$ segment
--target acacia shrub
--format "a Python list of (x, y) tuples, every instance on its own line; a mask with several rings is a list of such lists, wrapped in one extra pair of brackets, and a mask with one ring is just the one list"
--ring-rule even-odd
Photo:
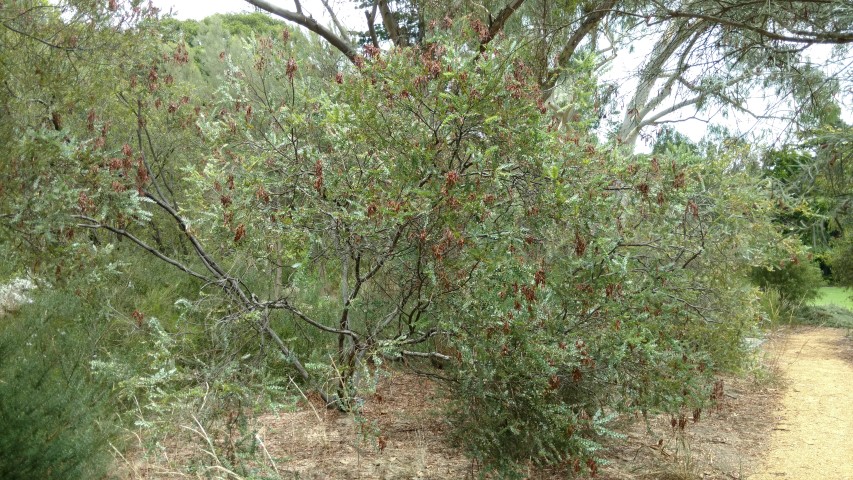
[[(437, 334), (450, 340), (450, 418), (459, 441), (487, 465), (509, 475), (523, 463), (562, 464), (593, 473), (598, 469), (596, 438), (607, 434), (609, 414), (622, 411), (691, 411), (706, 404), (711, 375), (742, 360), (741, 336), (752, 331), (756, 317), (754, 291), (742, 280), (750, 265), (762, 263), (779, 239), (768, 221), (768, 202), (758, 182), (733, 168), (741, 151), (710, 159), (681, 149), (653, 157), (627, 155), (619, 147), (602, 145), (582, 132), (548, 132), (539, 95), (525, 63), (506, 54), (512, 45), (495, 40), (472, 62), (470, 49), (451, 38), (459, 32), (437, 28), (425, 46), (386, 53), (367, 46), (357, 71), (317, 78), (283, 38), (250, 42), (252, 64), (227, 63), (227, 83), (201, 131), (207, 145), (227, 145), (184, 169), (192, 187), (183, 208), (199, 238), (260, 279), (282, 278), (280, 285), (251, 285), (278, 332), (313, 331), (326, 340), (306, 342), (299, 354), (317, 361), (308, 366), (352, 408), (371, 374), (369, 359), (385, 355), (436, 356), (418, 345)], [(290, 265), (290, 275), (279, 275), (281, 265)]]
[[(563, 464), (595, 474), (597, 443), (612, 412), (674, 410), (703, 405), (709, 375), (739, 356), (739, 336), (751, 326), (750, 292), (738, 281), (745, 265), (762, 262), (763, 246), (776, 243), (765, 222), (766, 205), (758, 187), (730, 167), (734, 157), (701, 158), (691, 151), (648, 157), (627, 155), (619, 147), (602, 145), (584, 132), (549, 132), (530, 69), (512, 54), (514, 45), (497, 39), (480, 51), (470, 30), (457, 26), (434, 28), (423, 47), (383, 52), (367, 46), (355, 70), (324, 76), (294, 49), (288, 29), (275, 38), (254, 38), (239, 55), (222, 55), (226, 83), (204, 104), (183, 108), (177, 87), (158, 81), (170, 60), (131, 69), (138, 80), (120, 93), (137, 99), (121, 117), (127, 137), (143, 137), (156, 127), (197, 134), (174, 194), (144, 160), (163, 151), (149, 142), (126, 143), (92, 129), (93, 142), (65, 145), (58, 133), (27, 136), (20, 149), (60, 157), (66, 166), (52, 178), (66, 216), (81, 228), (110, 232), (125, 238), (184, 238), (195, 254), (179, 257), (180, 247), (148, 251), (199, 280), (212, 319), (226, 331), (278, 342), (279, 352), (314, 389), (335, 391), (329, 402), (357, 409), (361, 392), (372, 383), (375, 364), (385, 356), (437, 357), (423, 346), (432, 337), (448, 337), (450, 416), (457, 438), (490, 467), (511, 475), (522, 463)], [(179, 234), (159, 236), (157, 218), (166, 218)]]
[(481, 240), (475, 239), (459, 258), (461, 262), (469, 251), (489, 260), (470, 279), (463, 294), (450, 298), (442, 318), (458, 350), (458, 369), (449, 388), (452, 393), (451, 414), (457, 433), (475, 457), (506, 473), (523, 463), (567, 464), (576, 471), (596, 472), (598, 465), (596, 439), (612, 434), (605, 426), (610, 413), (626, 411), (691, 412), (706, 405), (712, 376), (723, 369), (737, 367), (746, 355), (740, 339), (753, 330), (757, 318), (755, 292), (744, 280), (750, 266), (768, 257), (766, 246), (779, 243), (767, 215), (769, 204), (756, 181), (742, 173), (728, 171), (733, 158), (708, 159), (683, 151), (669, 156), (629, 157), (587, 138), (580, 146), (572, 139), (542, 136), (539, 168), (526, 171), (539, 188), (501, 215), (506, 221), (502, 236)]

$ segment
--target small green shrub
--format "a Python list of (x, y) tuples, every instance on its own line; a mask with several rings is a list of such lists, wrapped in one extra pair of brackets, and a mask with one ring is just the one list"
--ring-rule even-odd
[(845, 286), (853, 286), (853, 236), (849, 233), (842, 238), (836, 241), (830, 254), (830, 261), (832, 270), (833, 280), (839, 284)]
[(820, 268), (813, 262), (795, 258), (777, 268), (771, 269), (760, 267), (753, 269), (752, 278), (755, 283), (765, 289), (771, 288), (777, 290), (783, 302), (793, 305), (801, 304), (817, 297), (819, 288), (824, 285)]
[[(65, 325), (51, 322), (52, 314), (42, 312), (43, 306), (36, 300), (35, 305), (23, 307), (19, 314), (5, 316), (0, 323), (0, 437), (0, 479), (100, 479), (107, 473), (111, 460), (108, 444), (115, 431), (109, 419), (107, 391), (91, 380), (88, 374), (88, 338), (69, 321)], [(66, 304), (74, 304), (69, 298)]]
[(796, 323), (797, 315), (797, 305), (792, 305), (784, 299), (777, 288), (771, 287), (766, 287), (759, 297), (759, 303), (763, 321), (763, 326), (772, 329), (781, 325)]

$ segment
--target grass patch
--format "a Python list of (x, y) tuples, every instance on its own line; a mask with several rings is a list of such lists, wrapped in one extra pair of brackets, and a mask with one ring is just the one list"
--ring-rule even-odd
[(853, 291), (847, 288), (839, 287), (823, 287), (819, 289), (817, 298), (810, 303), (814, 306), (835, 306), (845, 308), (853, 312)]
[(808, 305), (799, 309), (796, 319), (798, 323), (841, 328), (853, 329), (853, 293), (850, 289), (839, 287), (824, 287), (819, 289), (818, 297)]

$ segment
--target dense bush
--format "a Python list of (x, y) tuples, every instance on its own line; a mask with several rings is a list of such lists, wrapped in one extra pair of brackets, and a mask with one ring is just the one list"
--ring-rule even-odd
[(92, 352), (85, 334), (74, 326), (73, 311), (69, 315), (43, 313), (43, 309), (62, 306), (73, 310), (74, 299), (62, 296), (46, 304), (37, 301), (34, 305), (22, 308), (19, 314), (9, 315), (0, 321), (0, 437), (0, 478), (13, 480), (46, 479), (79, 479), (84, 480), (101, 478), (107, 473), (112, 461), (109, 442), (115, 435), (107, 402), (109, 390), (92, 380), (88, 372), (88, 362)]
[[(254, 38), (227, 52), (208, 52), (204, 73), (223, 80), (200, 95), (186, 79), (195, 67), (184, 44), (147, 43), (157, 47), (97, 75), (110, 84), (90, 93), (104, 101), (50, 129), (1, 129), (14, 162), (0, 163), (4, 218), (14, 218), (16, 230), (28, 230), (37, 262), (59, 279), (76, 278), (65, 287), (88, 299), (112, 328), (109, 347), (94, 364), (145, 425), (170, 412), (165, 403), (217, 403), (225, 409), (246, 402), (252, 360), (266, 356), (340, 409), (357, 409), (383, 358), (434, 358), (447, 362), (448, 413), (457, 439), (490, 468), (511, 476), (525, 463), (558, 464), (593, 473), (598, 469), (597, 445), (613, 413), (693, 410), (704, 406), (712, 373), (737, 365), (744, 354), (740, 339), (756, 323), (755, 291), (743, 282), (750, 266), (764, 263), (772, 250), (785, 250), (769, 223), (768, 202), (759, 181), (737, 167), (749, 161), (749, 152), (734, 147), (713, 156), (676, 145), (652, 156), (634, 155), (570, 124), (555, 132), (531, 67), (512, 55), (516, 45), (498, 38), (480, 47), (476, 25), (449, 21), (431, 28), (423, 46), (385, 51), (367, 46), (352, 69), (336, 73), (296, 48), (296, 31)], [(172, 272), (125, 267), (141, 253)], [(69, 421), (96, 415), (73, 397), (64, 403), (85, 412)], [(9, 104), (20, 118), (36, 117), (27, 104)], [(84, 100), (73, 90), (33, 95), (67, 95), (67, 105)], [(81, 428), (82, 444), (98, 441), (97, 430)], [(40, 203), (21, 194), (39, 183)], [(52, 87), (69, 78), (60, 64)], [(438, 337), (442, 351), (427, 348)], [(43, 411), (32, 422), (46, 422)]]
[(820, 267), (814, 262), (794, 256), (788, 261), (783, 261), (780, 266), (774, 268), (760, 267), (754, 268), (751, 275), (754, 282), (762, 288), (771, 288), (777, 290), (783, 302), (795, 308), (815, 298), (818, 294), (818, 289), (825, 284)]
[(848, 233), (835, 242), (830, 254), (830, 258), (833, 280), (841, 285), (853, 287), (853, 234)]

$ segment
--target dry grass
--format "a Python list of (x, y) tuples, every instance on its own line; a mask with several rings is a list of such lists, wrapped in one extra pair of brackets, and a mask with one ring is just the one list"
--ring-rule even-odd
[[(458, 448), (453, 447), (446, 441), (447, 426), (436, 412), (442, 401), (436, 385), (428, 379), (401, 371), (391, 371), (381, 381), (375, 395), (367, 399), (361, 414), (354, 416), (327, 409), (319, 398), (308, 396), (295, 411), (260, 414), (252, 420), (254, 440), (258, 447), (253, 458), (244, 459), (244, 463), (272, 477), (287, 479), (444, 479), (478, 478), (480, 473)], [(767, 342), (762, 376), (724, 379), (724, 392), (714, 410), (702, 412), (700, 422), (689, 421), (684, 431), (672, 428), (670, 416), (622, 418), (618, 430), (627, 434), (627, 440), (611, 442), (602, 455), (611, 462), (602, 469), (599, 478), (607, 480), (697, 480), (742, 478), (759, 462), (774, 424), (772, 413), (784, 388), (778, 377), (778, 343), (785, 341), (785, 335), (776, 335)], [(198, 422), (189, 421), (181, 431), (159, 440), (159, 448), (140, 448), (121, 462), (125, 465), (121, 479), (207, 478), (242, 479), (222, 454), (223, 435), (205, 431)], [(527, 478), (548, 480), (569, 478), (563, 471), (530, 469)]]
[[(438, 478), (457, 479), (471, 477), (472, 464), (460, 451), (449, 446), (446, 440), (446, 426), (432, 410), (441, 403), (435, 384), (426, 378), (395, 371), (381, 382), (375, 395), (367, 400), (362, 412), (355, 417), (326, 407), (318, 397), (308, 396), (295, 411), (263, 413), (253, 419), (256, 454), (250, 459), (243, 459), (242, 465), (285, 479), (403, 479)], [(237, 479), (247, 478), (228, 466), (233, 462), (223, 455), (223, 434), (207, 432), (197, 420), (180, 431), (158, 441), (160, 448), (144, 450), (142, 438), (134, 454), (120, 457), (119, 461), (124, 465), (120, 477), (125, 479), (208, 478)]]
[(698, 422), (689, 421), (683, 431), (671, 427), (671, 417), (662, 415), (645, 420), (640, 417), (626, 419), (620, 430), (628, 435), (627, 441), (610, 444), (604, 456), (612, 463), (603, 469), (601, 478), (608, 480), (684, 480), (739, 479), (754, 469), (761, 459), (774, 424), (772, 413), (783, 391), (774, 381), (757, 383), (750, 377), (729, 377), (723, 379), (724, 393), (716, 407), (709, 411), (703, 411)]

